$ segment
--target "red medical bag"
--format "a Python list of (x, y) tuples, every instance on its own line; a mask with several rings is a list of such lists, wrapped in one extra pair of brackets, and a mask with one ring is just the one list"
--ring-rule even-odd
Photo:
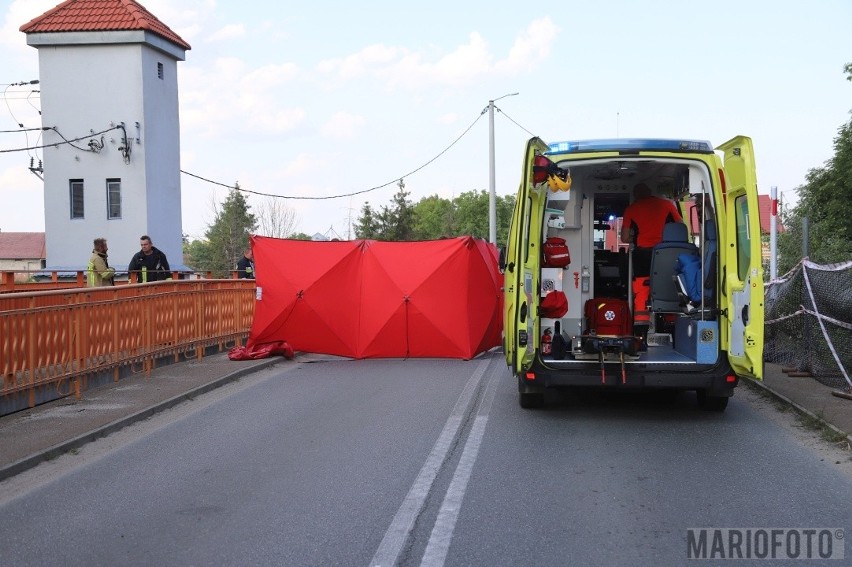
[(627, 302), (621, 299), (607, 298), (593, 298), (586, 301), (584, 308), (586, 327), (584, 334), (588, 335), (627, 336), (633, 335), (633, 321)]
[(543, 245), (543, 267), (558, 268), (564, 268), (570, 264), (570, 253), (564, 238), (556, 237), (548, 237)]
[(568, 303), (566, 295), (562, 291), (554, 290), (549, 293), (541, 302), (540, 307), (540, 313), (541, 317), (552, 318), (561, 318), (568, 312)]

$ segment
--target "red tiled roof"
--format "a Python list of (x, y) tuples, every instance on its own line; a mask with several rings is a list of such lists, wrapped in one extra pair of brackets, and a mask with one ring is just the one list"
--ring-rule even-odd
[[(764, 233), (770, 233), (771, 223), (772, 201), (770, 195), (765, 195), (759, 194), (758, 199), (760, 222), (761, 231)], [(785, 231), (780, 221), (780, 217), (776, 218), (777, 229), (779, 233)]]
[(20, 31), (26, 33), (45, 33), (99, 31), (142, 30), (151, 32), (168, 40), (185, 49), (191, 49), (190, 45), (135, 0), (67, 0), (20, 27)]
[(45, 242), (45, 232), (4, 232), (0, 231), (0, 259), (12, 260), (17, 259), (46, 259)]

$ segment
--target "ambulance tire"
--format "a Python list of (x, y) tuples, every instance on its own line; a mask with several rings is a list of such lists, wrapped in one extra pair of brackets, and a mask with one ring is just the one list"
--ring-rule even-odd
[(700, 408), (706, 411), (719, 412), (719, 413), (724, 412), (728, 404), (729, 396), (717, 396), (709, 395), (706, 390), (697, 390), (697, 400), (699, 408)]
[(517, 375), (519, 396), (519, 405), (525, 409), (537, 409), (545, 406), (544, 389), (542, 386), (528, 384), (524, 379)]
[(544, 406), (544, 394), (540, 392), (536, 392), (532, 393), (528, 392), (521, 392), (519, 395), (519, 403), (521, 408), (528, 409), (538, 409)]

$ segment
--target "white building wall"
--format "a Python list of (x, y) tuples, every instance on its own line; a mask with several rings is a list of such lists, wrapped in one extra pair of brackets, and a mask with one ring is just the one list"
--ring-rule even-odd
[[(182, 224), (180, 166), (180, 139), (177, 61), (156, 50), (145, 48), (142, 53), (142, 87), (145, 122), (146, 126), (142, 131), (145, 156), (145, 174), (147, 182), (147, 233), (152, 239), (153, 243), (165, 253), (172, 268), (183, 265), (182, 244)], [(158, 62), (163, 64), (163, 79), (158, 78)]]
[[(179, 159), (179, 137), (176, 60), (144, 43), (112, 43), (90, 45), (39, 45), (40, 83), (43, 125), (56, 127), (67, 140), (87, 135), (84, 140), (44, 149), (45, 211), (45, 229), (47, 268), (84, 268), (91, 254), (93, 238), (102, 236), (108, 239), (110, 264), (122, 270), (139, 248), (139, 236), (149, 234), (155, 245), (166, 253), (173, 269), (183, 267)], [(107, 219), (107, 179), (121, 179), (122, 210), (120, 219)], [(71, 179), (83, 179), (85, 188), (85, 219), (71, 219), (70, 184)], [(127, 161), (119, 150), (125, 141), (121, 129), (114, 129), (104, 134), (104, 147), (98, 154), (87, 150), (89, 140), (100, 142), (100, 136), (90, 135), (108, 129), (121, 123), (125, 124), (130, 151)], [(44, 143), (64, 142), (56, 132), (44, 131)], [(158, 79), (157, 62), (163, 63), (164, 79)]]

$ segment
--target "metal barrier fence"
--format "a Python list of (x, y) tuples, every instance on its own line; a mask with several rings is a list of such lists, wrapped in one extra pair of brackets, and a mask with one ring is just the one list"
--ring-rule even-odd
[(0, 370), (3, 398), (26, 396), (28, 406), (71, 394), (79, 396), (89, 376), (111, 371), (116, 381), (123, 367), (149, 373), (159, 358), (173, 357), (175, 362), (191, 357), (201, 358), (207, 348), (217, 347), (220, 352), (230, 343), (242, 344), (251, 326), (254, 308), (255, 281), (235, 280), (170, 280), (153, 283), (37, 292), (0, 294)]

